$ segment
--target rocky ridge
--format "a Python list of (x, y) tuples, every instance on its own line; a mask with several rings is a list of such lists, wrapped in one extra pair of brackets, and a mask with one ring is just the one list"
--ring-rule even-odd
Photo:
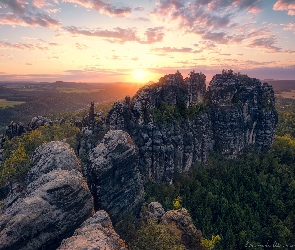
[(249, 145), (258, 150), (263, 150), (267, 148), (273, 143), (277, 124), (277, 112), (274, 105), (275, 99), (272, 87), (266, 83), (262, 83), (257, 79), (243, 75), (235, 74), (231, 71), (225, 71), (221, 74), (216, 75), (211, 79), (207, 92), (205, 82), (206, 77), (201, 73), (192, 72), (185, 80), (179, 72), (162, 77), (157, 83), (142, 87), (132, 99), (126, 97), (124, 101), (115, 103), (111, 109), (107, 120), (110, 130), (115, 130), (119, 129), (128, 132), (139, 150), (139, 168), (145, 180), (161, 181), (170, 182), (175, 172), (181, 172), (189, 170), (196, 161), (206, 163), (210, 153), (215, 149), (228, 158), (236, 157), (244, 151)]

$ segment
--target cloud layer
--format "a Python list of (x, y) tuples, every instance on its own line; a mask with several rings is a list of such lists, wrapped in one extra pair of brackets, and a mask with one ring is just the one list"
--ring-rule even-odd
[(69, 27), (64, 27), (64, 30), (74, 35), (80, 35), (92, 37), (98, 37), (103, 38), (107, 41), (114, 43), (139, 42), (137, 43), (144, 44), (151, 44), (155, 43), (160, 42), (163, 40), (164, 36), (164, 32), (162, 27), (149, 28), (144, 32), (145, 39), (140, 38), (137, 33), (137, 29), (135, 28), (128, 28), (126, 29), (118, 27), (113, 29), (114, 30), (104, 30), (99, 28), (95, 30), (92, 30), (80, 28), (73, 26), (67, 26)]

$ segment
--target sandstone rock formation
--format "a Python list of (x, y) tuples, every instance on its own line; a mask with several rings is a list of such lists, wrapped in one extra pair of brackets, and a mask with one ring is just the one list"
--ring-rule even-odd
[(157, 219), (158, 223), (166, 225), (170, 232), (176, 237), (181, 239), (181, 244), (185, 246), (185, 249), (192, 250), (205, 250), (200, 244), (203, 239), (202, 232), (199, 230), (197, 230), (187, 210), (183, 208), (176, 210), (172, 210), (165, 212), (161, 204), (157, 202), (151, 202), (141, 213), (141, 220), (145, 223), (149, 220)]
[[(34, 165), (27, 178), (27, 185), (24, 191), (14, 199), (11, 197), (5, 200), (4, 210), (0, 216), (0, 249), (12, 250), (23, 249), (55, 249), (65, 237), (69, 237), (79, 225), (93, 214), (93, 199), (85, 181), (82, 175), (78, 170), (80, 167), (73, 153), (65, 143), (57, 142), (51, 142), (50, 144), (41, 146), (36, 150), (33, 159)], [(39, 174), (37, 167), (42, 167)], [(70, 164), (74, 167), (70, 170)]]
[(124, 242), (116, 232), (113, 228), (111, 220), (108, 214), (105, 211), (101, 210), (95, 213), (92, 217), (83, 222), (81, 226), (74, 232), (73, 236), (62, 241), (62, 243), (58, 249), (59, 250), (76, 250), (86, 249), (116, 250), (128, 250)]
[(134, 211), (140, 204), (143, 198), (143, 184), (138, 167), (138, 153), (135, 145), (128, 133), (118, 130), (112, 130), (105, 135), (103, 141), (95, 148), (91, 151), (89, 158), (89, 164), (86, 171), (87, 181), (95, 202), (95, 209), (102, 209), (107, 211), (110, 215), (113, 221), (116, 222), (120, 215), (121, 215), (128, 210)]
[(9, 125), (5, 127), (7, 128), (6, 129), (5, 136), (6, 136), (10, 139), (11, 139), (16, 136), (20, 136), (21, 134), (25, 133), (27, 129), (24, 127), (22, 123), (18, 123), (18, 122), (11, 121)]
[(140, 215), (144, 217), (144, 220), (155, 219), (160, 220), (165, 213), (165, 211), (160, 203), (156, 202), (152, 202), (148, 204), (147, 209), (148, 210), (144, 211), (144, 214)]
[(171, 182), (174, 172), (187, 171), (197, 161), (205, 163), (208, 159), (210, 152), (216, 150), (227, 157), (232, 158), (242, 153), (245, 148), (251, 146), (258, 150), (263, 150), (269, 147), (273, 142), (275, 134), (277, 121), (277, 112), (274, 107), (275, 97), (271, 86), (265, 83), (263, 84), (257, 79), (242, 75), (224, 71), (223, 73), (214, 76), (206, 92), (205, 75), (193, 72), (185, 80), (179, 72), (161, 78), (158, 83), (145, 86), (138, 91), (132, 99), (126, 97), (125, 101), (115, 103), (109, 113), (108, 123), (111, 130), (119, 129), (128, 132), (139, 149), (139, 169), (146, 180)]
[(161, 218), (161, 223), (167, 225), (174, 235), (176, 235), (181, 238), (181, 243), (185, 246), (187, 250), (199, 250), (204, 249), (200, 244), (202, 239), (204, 239), (200, 230), (197, 230), (187, 210), (183, 208), (180, 209), (167, 211)]
[(262, 150), (268, 147), (273, 143), (277, 124), (277, 112), (275, 109), (275, 99), (272, 87), (266, 83), (261, 84), (260, 80), (253, 78), (253, 79), (242, 76), (235, 76), (231, 74), (220, 74), (214, 76), (211, 81), (208, 90), (208, 96), (211, 109), (211, 113), (215, 143), (215, 148), (219, 149), (221, 153), (225, 154), (231, 157), (239, 154), (243, 149), (249, 145), (253, 145), (256, 150)]
[(48, 125), (53, 125), (53, 122), (49, 119), (45, 117), (41, 116), (36, 116), (38, 117), (33, 117), (31, 121), (28, 125), (28, 129), (30, 130), (34, 130), (41, 126)]
[(39, 146), (34, 152), (32, 156), (31, 162), (32, 166), (29, 171), (26, 178), (26, 183), (30, 183), (41, 177), (44, 174), (46, 174), (53, 170), (75, 170), (81, 172), (81, 166), (78, 159), (73, 150), (68, 143), (60, 141), (52, 141), (52, 142)]

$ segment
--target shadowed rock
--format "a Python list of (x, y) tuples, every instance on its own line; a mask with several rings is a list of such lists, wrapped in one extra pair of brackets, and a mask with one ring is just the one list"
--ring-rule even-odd
[[(46, 145), (40, 146), (34, 154), (34, 159), (33, 173), (28, 176), (30, 181), (21, 195), (17, 196), (14, 202), (8, 202), (13, 199), (8, 200), (3, 212), (0, 216), (0, 249), (6, 250), (29, 249), (55, 249), (63, 239), (70, 236), (79, 225), (93, 214), (93, 199), (85, 181), (81, 173), (75, 169), (79, 168), (79, 164), (75, 160), (74, 155), (69, 146), (58, 142), (53, 142)], [(51, 155), (55, 159), (60, 159), (55, 161), (50, 160), (46, 161), (45, 158), (51, 159)], [(74, 162), (72, 171), (70, 169), (70, 162)], [(62, 170), (64, 164), (68, 170)], [(39, 173), (37, 166), (42, 166)], [(42, 155), (45, 151), (48, 154)], [(40, 165), (42, 162), (45, 166)], [(56, 152), (51, 154), (50, 152)]]
[(89, 164), (87, 168), (87, 178), (90, 189), (94, 197), (95, 205), (95, 209), (105, 209), (110, 215), (113, 221), (117, 221), (120, 215), (129, 210), (133, 211), (136, 210), (143, 198), (143, 186), (138, 166), (138, 153), (136, 147), (128, 133), (120, 130), (114, 130), (108, 132), (104, 137), (103, 141), (97, 147), (93, 149), (89, 156)]
[(62, 243), (58, 250), (78, 250), (85, 249), (92, 250), (96, 249), (107, 250), (127, 250), (125, 243), (115, 231), (113, 228), (112, 223), (108, 214), (105, 211), (101, 210), (94, 215), (90, 218), (83, 222), (81, 226), (74, 232), (73, 236), (62, 241)]

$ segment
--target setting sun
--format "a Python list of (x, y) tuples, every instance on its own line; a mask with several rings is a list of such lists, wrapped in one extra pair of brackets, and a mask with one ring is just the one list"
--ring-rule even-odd
[(141, 83), (146, 82), (150, 79), (147, 79), (147, 77), (148, 75), (146, 71), (139, 69), (141, 70), (137, 70), (133, 72), (133, 78), (135, 81)]

